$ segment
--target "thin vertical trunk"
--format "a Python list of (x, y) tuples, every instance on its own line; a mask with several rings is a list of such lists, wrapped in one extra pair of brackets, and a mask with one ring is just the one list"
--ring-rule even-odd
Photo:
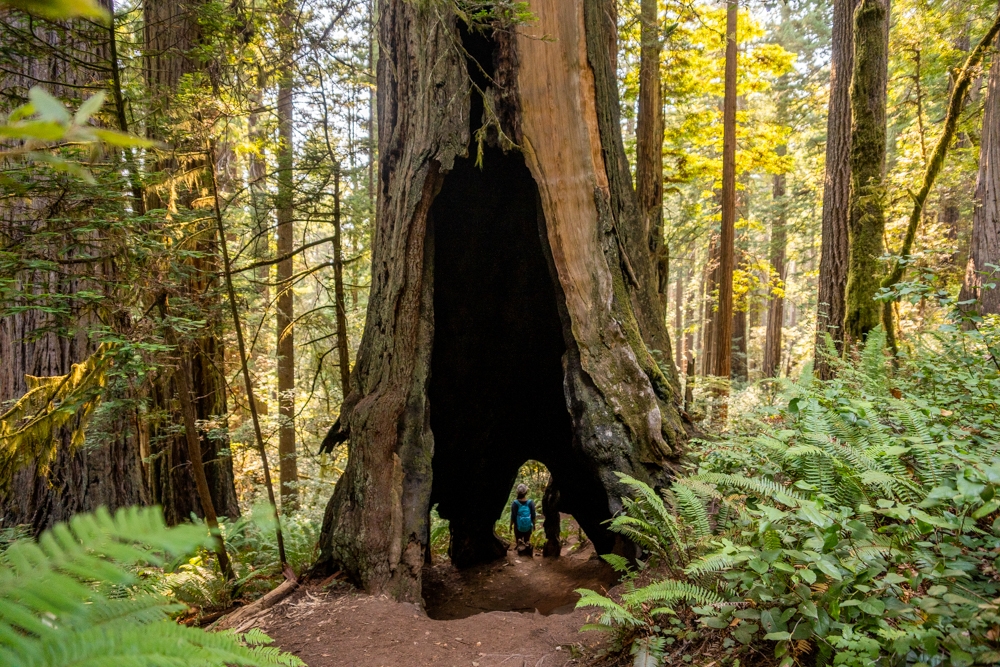
[(375, 48), (376, 44), (375, 23), (375, 5), (374, 0), (368, 0), (368, 14), (367, 18), (368, 38), (368, 64), (367, 71), (369, 79), (368, 83), (367, 156), (368, 160), (367, 171), (367, 191), (369, 202), (369, 211), (374, 221), (376, 200), (374, 174), (376, 154), (376, 139), (375, 134), (376, 122), (375, 90), (376, 86), (375, 77)]
[(177, 386), (177, 393), (180, 404), (187, 452), (202, 514), (212, 534), (217, 558), (221, 570), (227, 579), (231, 579), (233, 574), (219, 526), (218, 520), (205, 470), (199, 432), (197, 426), (197, 415), (191, 392), (191, 370), (188, 363), (193, 356), (189, 350), (185, 350), (178, 342), (172, 326), (168, 321), (167, 301), (165, 294), (160, 300), (158, 305), (167, 341), (179, 355), (179, 363), (174, 375)]
[(723, 105), (723, 158), (721, 222), (719, 249), (718, 292), (718, 308), (714, 337), (713, 374), (721, 378), (729, 378), (731, 373), (733, 318), (733, 276), (735, 255), (736, 181), (735, 175), (737, 76), (737, 32), (738, 0), (727, 0), (726, 46), (725, 55), (725, 89)]
[[(772, 194), (775, 206), (775, 211), (772, 223), (770, 246), (770, 263), (780, 281), (783, 289), (786, 275), (785, 258), (787, 238), (786, 222), (785, 183), (786, 178), (784, 174), (775, 174), (773, 178), (773, 187)], [(763, 377), (771, 378), (779, 375), (782, 346), (782, 330), (784, 314), (784, 297), (771, 294), (769, 302), (762, 372)], [(784, 153), (783, 146), (778, 151)]]
[(731, 379), (738, 383), (746, 383), (748, 379), (748, 346), (749, 330), (747, 324), (748, 314), (746, 309), (736, 309), (733, 314), (733, 324), (731, 344)]
[(975, 204), (970, 251), (959, 301), (978, 300), (973, 307), (980, 314), (1000, 314), (1000, 288), (986, 289), (983, 284), (999, 283), (996, 266), (1000, 266), (1000, 58), (995, 53), (990, 68), (985, 103), (978, 173), (975, 192)]
[(683, 301), (686, 284), (684, 267), (678, 265), (675, 286), (674, 321), (675, 360), (674, 361), (679, 373), (684, 371), (683, 337), (684, 333), (683, 310)]
[(342, 396), (346, 397), (350, 391), (350, 369), (349, 346), (343, 279), (342, 241), (341, 237), (340, 174), (340, 168), (337, 164), (334, 175), (334, 257), (335, 303), (337, 331), (336, 335), (342, 392)]
[[(164, 175), (164, 183), (151, 183), (145, 193), (146, 208), (151, 211), (176, 207), (189, 215), (204, 175), (203, 146), (192, 144), (191, 133), (185, 130), (194, 110), (181, 108), (176, 99), (183, 79), (207, 67), (197, 54), (203, 38), (199, 3), (183, 5), (163, 0), (149, 0), (144, 3), (144, 75), (150, 98), (146, 124), (147, 137), (171, 144), (178, 149), (151, 167)], [(215, 235), (202, 235), (204, 220), (199, 218), (191, 221), (190, 237), (199, 239), (193, 244), (197, 255), (187, 261), (176, 288), (189, 306), (184, 313), (175, 305), (173, 315), (207, 322), (194, 339), (179, 341), (190, 352), (191, 388), (198, 424), (222, 420), (228, 415), (219, 313)], [(185, 437), (175, 429), (183, 419), (176, 376), (159, 377), (150, 388), (152, 406), (150, 424), (150, 472), (152, 501), (162, 505), (167, 523), (178, 523), (202, 512)], [(203, 463), (216, 512), (229, 517), (239, 517), (228, 439), (206, 437), (202, 449)], [(173, 155), (187, 155), (183, 165)], [(186, 175), (177, 182), (170, 181), (182, 172)]]
[(701, 375), (709, 376), (714, 374), (715, 342), (717, 335), (719, 314), (716, 306), (717, 301), (719, 266), (719, 247), (718, 238), (713, 236), (710, 242), (704, 274), (703, 289), (703, 310)]
[(279, 142), (277, 153), (277, 252), (279, 257), (286, 257), (277, 263), (277, 283), (276, 318), (279, 425), (279, 474), (282, 509), (286, 511), (296, 506), (298, 497), (297, 482), (297, 461), (295, 435), (295, 353), (293, 328), (294, 316), (294, 293), (291, 279), (293, 272), (294, 227), (293, 130), (293, 82), (292, 11), (291, 0), (283, 6), (280, 26), (282, 33), (279, 37), (281, 45), (277, 107)]
[(870, 331), (880, 324), (880, 306), (874, 299), (879, 287), (880, 261), (884, 249), (883, 240), (885, 222), (883, 206), (884, 192), (883, 181), (886, 157), (886, 105), (888, 54), (889, 0), (862, 0), (855, 13), (854, 40), (854, 72), (851, 91), (852, 123), (850, 165), (851, 171), (848, 272), (845, 300), (844, 334), (846, 347), (861, 343)]
[(640, 13), (640, 61), (639, 94), (637, 126), (636, 195), (643, 227), (652, 259), (660, 309), (666, 314), (667, 286), (669, 278), (669, 255), (663, 241), (663, 222), (662, 218), (663, 196), (663, 161), (662, 152), (664, 127), (663, 122), (660, 65), (661, 46), (659, 37), (658, 0), (641, 0)]
[(847, 277), (851, 126), (850, 86), (854, 60), (853, 42), (854, 10), (858, 0), (834, 0), (830, 71), (830, 92), (828, 109), (826, 158), (822, 216), (822, 225), (815, 353), (815, 367), (819, 377), (825, 379), (832, 377), (832, 367), (827, 363), (826, 336), (830, 336), (838, 352), (842, 349), (845, 289)]

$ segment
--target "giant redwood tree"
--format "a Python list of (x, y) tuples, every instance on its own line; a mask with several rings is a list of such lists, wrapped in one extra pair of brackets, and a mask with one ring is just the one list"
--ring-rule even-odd
[(624, 489), (615, 473), (624, 472), (658, 486), (668, 483), (668, 461), (685, 438), (669, 341), (658, 302), (653, 259), (638, 210), (619, 129), (619, 109), (613, 65), (615, 16), (609, 0), (531, 0), (531, 18), (514, 26), (509, 16), (494, 16), (489, 25), (468, 27), (449, 3), (380, 0), (378, 71), (379, 187), (370, 306), (348, 396), (331, 442), (349, 438), (349, 460), (325, 514), (318, 568), (340, 568), (368, 590), (418, 600), (432, 505), (451, 523), (451, 559), (459, 567), (500, 557), (505, 549), (493, 530), (520, 465), (530, 458), (546, 464), (560, 493), (560, 508), (576, 517), (601, 552), (619, 547), (603, 523), (618, 509)]

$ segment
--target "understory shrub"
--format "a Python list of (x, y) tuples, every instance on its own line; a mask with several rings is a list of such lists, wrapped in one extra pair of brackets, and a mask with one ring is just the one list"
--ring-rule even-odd
[(614, 648), (632, 650), (637, 665), (656, 665), (678, 634), (671, 629), (681, 608), (698, 615), (702, 634), (717, 633), (733, 661), (740, 645), (765, 646), (770, 642), (780, 664), (968, 666), (1000, 663), (1000, 428), (997, 424), (1000, 376), (983, 327), (972, 331), (950, 328), (920, 337), (892, 371), (880, 332), (874, 331), (859, 358), (841, 365), (837, 380), (821, 382), (806, 372), (797, 383), (781, 383), (772, 399), (736, 419), (723, 438), (693, 444), (689, 471), (661, 495), (635, 479), (621, 477), (634, 493), (610, 527), (643, 547), (639, 563), (605, 557), (627, 575), (621, 592), (611, 597), (584, 590), (579, 605), (599, 608), (598, 628), (612, 631)]
[(160, 508), (131, 508), (118, 511), (113, 517), (105, 510), (78, 515), (42, 534), (37, 542), (29, 538), (15, 539), (0, 555), (0, 664), (22, 667), (63, 667), (67, 665), (137, 667), (170, 665), (178, 667), (216, 667), (220, 665), (304, 665), (299, 659), (267, 645), (272, 641), (258, 629), (241, 635), (231, 632), (213, 633), (175, 623), (170, 616), (185, 606), (140, 581), (139, 566), (160, 565), (209, 545), (208, 533), (196, 525), (165, 526)]

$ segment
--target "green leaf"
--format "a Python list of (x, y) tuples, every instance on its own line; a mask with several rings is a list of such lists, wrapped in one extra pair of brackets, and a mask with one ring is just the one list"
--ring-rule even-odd
[(66, 129), (63, 125), (52, 121), (36, 120), (34, 121), (26, 121), (11, 125), (0, 125), (0, 136), (25, 141), (31, 140), (46, 141), (56, 141), (65, 137)]
[(876, 598), (869, 598), (860, 603), (859, 608), (866, 613), (873, 616), (880, 616), (885, 610), (885, 604), (880, 600)]
[(994, 498), (994, 499), (980, 507), (971, 514), (972, 518), (978, 520), (996, 511), (1000, 506), (1000, 499)]
[(842, 576), (836, 565), (825, 559), (816, 560), (816, 565), (819, 570), (828, 576), (838, 581), (842, 580)]
[(37, 114), (40, 119), (56, 122), (63, 124), (69, 124), (71, 120), (71, 116), (63, 103), (39, 86), (34, 86), (29, 91), (29, 98), (34, 106)]
[(0, 5), (5, 4), (34, 15), (55, 20), (59, 20), (79, 17), (94, 19), (106, 24), (110, 22), (110, 13), (94, 0), (0, 0)]
[(765, 640), (776, 641), (783, 641), (791, 639), (791, 633), (786, 631), (779, 631), (766, 634), (764, 637)]
[(100, 91), (93, 95), (83, 102), (77, 110), (74, 116), (73, 122), (78, 125), (85, 125), (94, 113), (100, 109), (104, 102), (106, 97), (104, 91)]
[(105, 129), (96, 128), (92, 128), (93, 134), (102, 142), (113, 146), (122, 147), (146, 148), (155, 146), (156, 142), (133, 135)]

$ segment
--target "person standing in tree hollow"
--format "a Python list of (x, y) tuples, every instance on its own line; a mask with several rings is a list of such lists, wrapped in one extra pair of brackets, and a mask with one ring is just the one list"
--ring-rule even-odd
[(526, 498), (528, 487), (524, 484), (519, 484), (516, 490), (517, 498), (511, 503), (511, 527), (516, 540), (516, 547), (518, 551), (529, 550), (531, 546), (530, 539), (535, 527), (536, 517), (535, 501)]

